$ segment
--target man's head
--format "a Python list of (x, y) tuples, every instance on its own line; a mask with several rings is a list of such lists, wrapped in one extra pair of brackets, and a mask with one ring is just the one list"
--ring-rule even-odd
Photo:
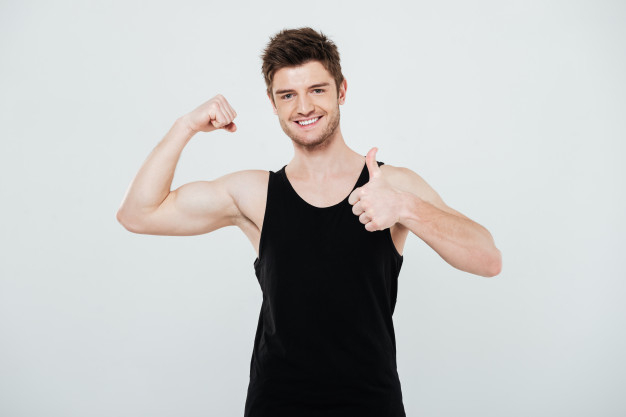
[(339, 53), (335, 44), (323, 34), (308, 27), (296, 29), (284, 29), (271, 38), (262, 56), (262, 70), (266, 84), (269, 97), (274, 101), (273, 86), (274, 73), (282, 68), (299, 66), (311, 61), (319, 61), (334, 79), (337, 93), (344, 78), (341, 70)]
[(267, 93), (283, 130), (292, 140), (297, 147), (310, 149), (320, 149), (330, 145), (336, 138), (341, 136), (339, 125), (340, 117), (339, 105), (344, 104), (347, 84), (341, 72), (337, 47), (323, 35), (309, 28), (282, 30), (270, 40), (263, 56), (263, 71), (267, 86)]

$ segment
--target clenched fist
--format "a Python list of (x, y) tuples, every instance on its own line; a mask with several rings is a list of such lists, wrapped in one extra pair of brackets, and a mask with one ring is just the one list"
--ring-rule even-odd
[(237, 115), (226, 99), (220, 93), (183, 117), (187, 126), (195, 132), (201, 131), (208, 132), (218, 129), (224, 129), (230, 132), (235, 132), (237, 128), (233, 121)]

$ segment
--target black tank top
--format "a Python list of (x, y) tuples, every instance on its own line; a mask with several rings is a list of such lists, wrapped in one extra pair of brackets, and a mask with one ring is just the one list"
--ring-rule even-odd
[[(284, 167), (276, 172), (270, 171), (266, 206), (259, 246), (259, 257), (254, 260), (254, 268), (263, 296), (250, 366), (250, 378), (245, 407), (245, 417), (406, 417), (397, 369), (395, 333), (392, 319), (397, 295), (397, 282), (403, 259), (394, 246), (389, 229), (369, 233), (353, 212), (347, 196), (338, 204), (321, 208), (309, 204), (298, 195), (287, 179)], [(365, 164), (353, 190), (369, 182), (369, 172)]]

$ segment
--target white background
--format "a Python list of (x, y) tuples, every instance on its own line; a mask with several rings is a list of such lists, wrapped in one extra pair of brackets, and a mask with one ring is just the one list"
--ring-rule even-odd
[(172, 187), (196, 180), (209, 180), (240, 169), (278, 170), (292, 158), (293, 147), (280, 128), (265, 95), (260, 56), (268, 38), (280, 29), (310, 26), (330, 36), (339, 47), (349, 92), (342, 110), (342, 128), (347, 144), (362, 155), (377, 145), (377, 160), (416, 171), (440, 194), (446, 203), (489, 229), (504, 257), (502, 274), (488, 279), (452, 268), (417, 236), (408, 235), (395, 315), (399, 373), (408, 417), (480, 416), (626, 416), (624, 272), (626, 181), (624, 164), (626, 131), (626, 5), (623, 1), (584, 1), (300, 2), (156, 1), (82, 2), (0, 2), (0, 246), (0, 415), (15, 417), (243, 416), (252, 347), (262, 296), (253, 268), (255, 250), (242, 232), (233, 227), (194, 237), (147, 236), (129, 233), (114, 218), (130, 180), (176, 118), (221, 92), (237, 111), (238, 132), (198, 133), (183, 151)]

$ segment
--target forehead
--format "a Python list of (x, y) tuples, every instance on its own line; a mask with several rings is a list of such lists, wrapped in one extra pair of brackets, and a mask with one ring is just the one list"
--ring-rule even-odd
[(310, 61), (302, 65), (293, 67), (284, 67), (275, 72), (272, 83), (274, 91), (287, 88), (305, 88), (311, 85), (326, 82), (334, 84), (334, 80), (332, 76), (319, 61)]

